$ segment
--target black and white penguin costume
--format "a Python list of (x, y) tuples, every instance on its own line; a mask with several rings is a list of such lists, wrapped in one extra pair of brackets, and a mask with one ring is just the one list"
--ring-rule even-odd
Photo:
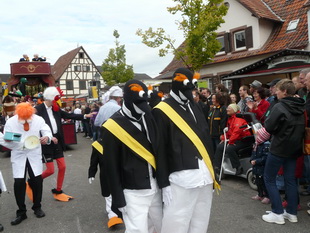
[(123, 104), (121, 110), (117, 112), (108, 120), (102, 125), (102, 134), (103, 156), (107, 156), (108, 178), (112, 199), (112, 208), (118, 208), (122, 213), (127, 232), (160, 232), (162, 217), (162, 203), (161, 194), (155, 178), (157, 166), (155, 158), (158, 147), (158, 139), (156, 125), (147, 102), (147, 87), (141, 82), (137, 80), (129, 80), (124, 87)]
[(153, 114), (158, 126), (160, 137), (160, 150), (157, 157), (158, 171), (157, 179), (159, 186), (162, 190), (163, 194), (164, 208), (163, 212), (162, 233), (181, 232), (203, 233), (207, 232), (208, 225), (212, 201), (213, 185), (219, 189), (219, 187), (215, 180), (213, 168), (211, 163), (213, 155), (212, 145), (207, 122), (202, 111), (193, 101), (192, 91), (195, 87), (199, 74), (194, 74), (189, 70), (185, 68), (179, 68), (174, 72), (172, 83), (172, 89), (170, 93), (170, 97), (164, 100), (153, 109)]

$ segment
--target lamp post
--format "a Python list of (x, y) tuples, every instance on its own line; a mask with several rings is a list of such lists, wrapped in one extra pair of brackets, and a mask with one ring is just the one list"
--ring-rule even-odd
[(100, 75), (97, 71), (94, 76), (94, 80), (96, 81), (96, 85), (98, 97), (98, 101), (100, 101), (100, 85), (101, 87), (100, 82)]

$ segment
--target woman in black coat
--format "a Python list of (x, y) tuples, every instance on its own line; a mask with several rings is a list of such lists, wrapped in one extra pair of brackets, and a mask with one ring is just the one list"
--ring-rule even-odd
[(222, 93), (217, 93), (212, 96), (212, 99), (213, 107), (210, 109), (208, 117), (208, 121), (210, 129), (210, 134), (214, 151), (216, 150), (217, 146), (220, 142), (220, 137), (223, 133), (223, 129), (226, 127), (227, 119), (227, 113), (225, 103), (225, 98)]
[[(297, 222), (297, 212), (298, 198), (297, 185), (295, 175), (296, 161), (298, 157), (302, 155), (302, 151), (305, 125), (304, 113), (305, 107), (305, 101), (301, 98), (293, 97), (295, 93), (295, 87), (292, 81), (288, 79), (283, 79), (276, 84), (276, 93), (279, 101), (272, 109), (265, 121), (265, 127), (267, 131), (271, 135), (270, 154), (268, 155), (265, 167), (264, 176), (265, 183), (271, 202), (272, 212), (262, 216), (263, 220), (270, 223), (283, 224), (285, 223), (284, 219), (287, 219), (291, 222)], [(276, 176), (281, 166), (283, 166), (285, 182), (285, 191), (287, 195), (287, 200), (288, 204), (285, 212), (284, 211), (280, 194), (276, 186)]]

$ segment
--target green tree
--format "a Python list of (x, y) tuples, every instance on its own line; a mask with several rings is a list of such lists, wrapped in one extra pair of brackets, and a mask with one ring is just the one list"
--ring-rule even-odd
[(224, 21), (222, 17), (226, 15), (228, 8), (223, 4), (223, 0), (210, 0), (206, 1), (202, 0), (172, 0), (178, 4), (173, 7), (168, 7), (167, 10), (172, 14), (180, 13), (182, 17), (182, 20), (177, 22), (179, 30), (182, 30), (185, 39), (182, 45), (177, 49), (174, 45), (175, 41), (169, 35), (168, 36), (163, 28), (159, 28), (155, 30), (151, 27), (147, 30), (138, 29), (136, 34), (142, 38), (142, 43), (146, 44), (148, 47), (159, 48), (159, 56), (164, 56), (169, 52), (173, 52), (176, 59), (181, 59), (186, 66), (196, 71), (213, 59), (215, 54), (220, 50), (221, 46), (217, 39), (217, 33), (215, 32)]
[(126, 82), (134, 77), (133, 66), (131, 65), (127, 65), (126, 62), (126, 54), (125, 45), (120, 45), (120, 43), (118, 40), (120, 36), (117, 30), (114, 30), (113, 35), (115, 38), (115, 43), (116, 47), (111, 49), (110, 49), (109, 53), (107, 57), (104, 61), (102, 65), (102, 75), (104, 79), (108, 85), (113, 85), (118, 83), (122, 83)]

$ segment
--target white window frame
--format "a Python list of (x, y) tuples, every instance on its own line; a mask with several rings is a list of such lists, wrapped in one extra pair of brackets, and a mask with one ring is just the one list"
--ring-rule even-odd
[(245, 41), (245, 45), (243, 47), (237, 48), (236, 37), (236, 35), (240, 33), (244, 33), (244, 37), (246, 41), (246, 33), (245, 30), (238, 30), (240, 31), (236, 31), (233, 33), (234, 47), (235, 51), (242, 50), (246, 49), (246, 43)]
[(207, 87), (211, 92), (212, 94), (213, 86), (212, 78), (208, 78), (206, 79), (207, 83)]
[(221, 55), (226, 53), (225, 50), (225, 41), (224, 34), (223, 36), (219, 36), (216, 38), (220, 43), (221, 45), (221, 42), (217, 39), (222, 38), (223, 38), (223, 42), (224, 44), (223, 45), (224, 51), (220, 51), (215, 54), (217, 55)]
[(230, 80), (225, 80), (223, 81), (222, 79), (221, 83), (229, 90), (229, 94), (231, 92), (232, 86), (232, 81)]
[(295, 31), (297, 29), (299, 21), (301, 20), (299, 19), (294, 20), (290, 21), (287, 27), (286, 33), (287, 32)]

